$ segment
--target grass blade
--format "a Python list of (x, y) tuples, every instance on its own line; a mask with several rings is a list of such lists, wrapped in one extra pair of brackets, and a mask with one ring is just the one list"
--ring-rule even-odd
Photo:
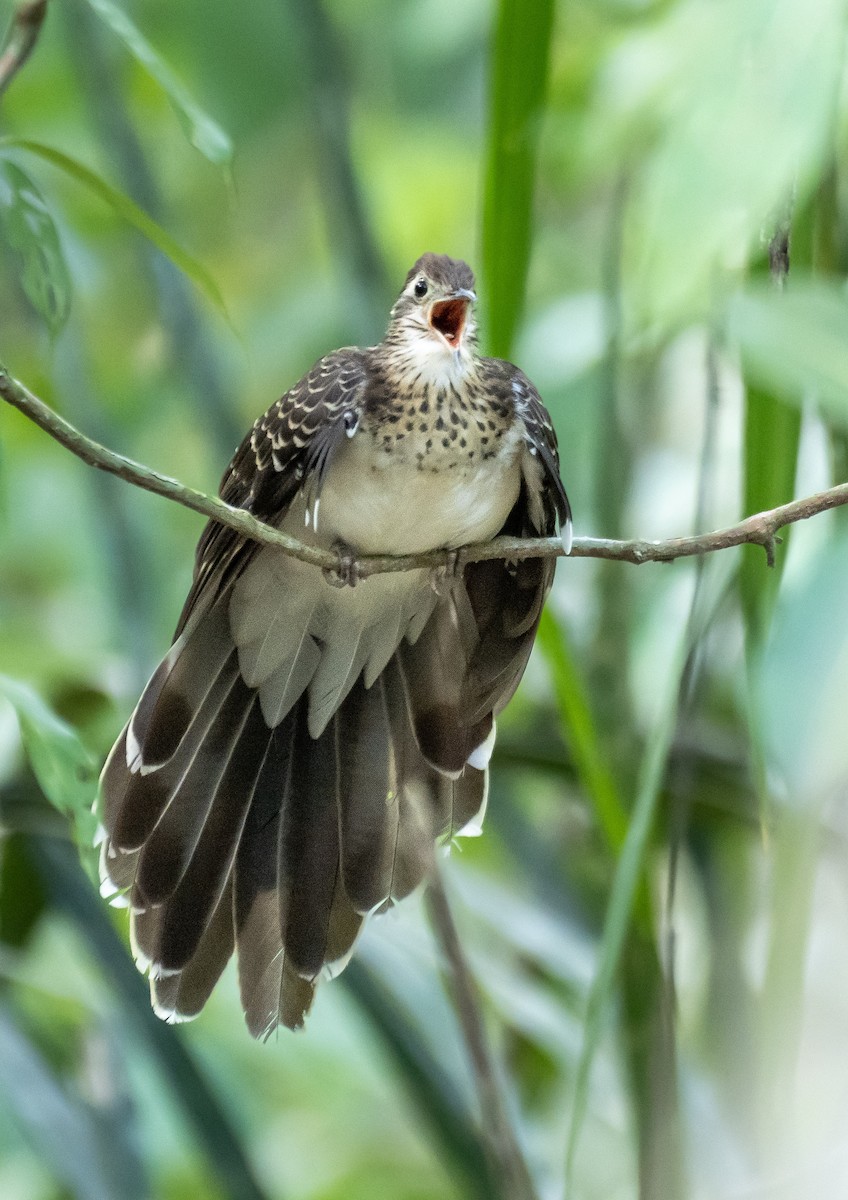
[(611, 849), (619, 850), (625, 840), (628, 818), (612, 773), (605, 759), (591, 710), (587, 691), (577, 668), (565, 629), (559, 625), (547, 607), (542, 614), (537, 640), (551, 672), (556, 698), (564, 728), (568, 734), (578, 776), (594, 807), (597, 820)]
[[(46, 908), (44, 889), (26, 851), (26, 838), (20, 833), (8, 833), (4, 831), (4, 835), (0, 841), (0, 943), (20, 950), (27, 945)], [(5, 812), (0, 808), (0, 819), (6, 816)]]
[[(772, 393), (750, 384), (746, 390), (743, 498), (743, 514), (757, 513), (788, 502), (793, 499), (801, 424), (801, 410), (785, 403)], [(740, 569), (739, 586), (749, 648), (760, 646), (767, 630), (786, 557), (788, 529), (782, 534), (783, 544), (776, 553), (774, 569), (768, 570), (760, 547), (744, 546)]]
[[(567, 733), (578, 777), (593, 808), (596, 819), (611, 851), (616, 854), (622, 850), (630, 821), (594, 721), (587, 690), (578, 670), (565, 630), (559, 626), (549, 609), (544, 609), (539, 628), (538, 642), (551, 670), (556, 698), (564, 728)], [(650, 938), (653, 923), (651, 899), (646, 880), (638, 884), (634, 910), (638, 927)]]
[(676, 727), (679, 687), (685, 662), (687, 639), (683, 638), (678, 648), (661, 714), (651, 732), (641, 764), (634, 807), (614, 879), (601, 942), (598, 969), (588, 997), (583, 1044), (575, 1078), (574, 1100), (566, 1151), (566, 1195), (570, 1195), (577, 1144), (587, 1102), (590, 1069), (603, 1031), (605, 1019), (648, 848), (666, 761)]
[(482, 258), (488, 310), (486, 322), (491, 353), (508, 357), (521, 314), (531, 246), (532, 218), (537, 143), (543, 114), (554, 13), (554, 0), (538, 0), (530, 5), (518, 0), (499, 0), (491, 56), (488, 141), (484, 181)]
[(162, 88), (169, 100), (187, 138), (209, 161), (220, 166), (227, 166), (232, 162), (233, 148), (231, 139), (221, 126), (205, 113), (192, 97), (185, 86), (125, 13), (109, 0), (87, 0), (89, 5), (123, 43), (134, 58)]

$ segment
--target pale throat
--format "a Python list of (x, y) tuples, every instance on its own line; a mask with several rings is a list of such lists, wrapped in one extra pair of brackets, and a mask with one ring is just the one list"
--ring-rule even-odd
[(461, 387), (469, 375), (474, 373), (476, 360), (473, 343), (467, 336), (463, 336), (460, 346), (456, 350), (449, 346), (441, 336), (429, 327), (421, 327), (416, 324), (405, 328), (400, 347), (404, 352), (401, 372), (410, 385), (425, 383), (440, 390), (451, 385), (456, 388)]

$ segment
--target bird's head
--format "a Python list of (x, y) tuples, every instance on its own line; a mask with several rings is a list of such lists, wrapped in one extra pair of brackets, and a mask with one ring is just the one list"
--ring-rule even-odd
[(392, 309), (387, 341), (407, 351), (426, 373), (449, 374), (461, 373), (470, 365), (476, 350), (476, 325), (473, 308), (476, 298), (473, 273), (465, 262), (442, 255), (428, 253), (419, 258), (408, 274), (402, 291)]

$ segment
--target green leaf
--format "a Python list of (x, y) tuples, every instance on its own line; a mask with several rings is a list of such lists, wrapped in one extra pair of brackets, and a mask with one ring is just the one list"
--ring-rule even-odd
[(772, 286), (753, 287), (733, 297), (728, 306), (727, 321), (728, 333), (739, 348), (746, 374), (760, 387), (793, 404), (800, 405), (811, 399), (818, 401), (832, 418), (844, 426), (848, 426), (848, 299), (843, 287), (836, 283), (793, 276), (790, 287), (780, 293)]
[(770, 769), (782, 783), (781, 792), (798, 804), (813, 802), (838, 794), (848, 773), (848, 744), (844, 735), (848, 713), (848, 690), (844, 687), (848, 662), (848, 626), (844, 617), (848, 592), (848, 533), (844, 529), (819, 546), (801, 574), (784, 589), (777, 606), (768, 644), (755, 668), (753, 695), (767, 750)]
[(43, 197), (29, 176), (13, 162), (0, 160), (0, 229), (8, 245), (19, 254), (22, 264), (21, 282), (24, 292), (53, 335), (59, 332), (67, 320), (71, 302), (71, 283), (57, 230)]
[(538, 0), (530, 5), (519, 0), (499, 0), (495, 26), (489, 98), (489, 125), (484, 186), (482, 242), (482, 257), (488, 307), (487, 325), (492, 353), (508, 357), (521, 314), (530, 255), (537, 146), (544, 109), (554, 12), (554, 0)]
[(0, 674), (0, 695), (6, 698), (15, 710), (26, 754), (39, 785), (47, 799), (73, 822), (81, 850), (90, 850), (93, 844), (96, 824), (93, 808), (97, 787), (97, 770), (93, 757), (85, 748), (74, 730), (51, 711), (41, 698), (29, 686)]
[[(763, 511), (788, 502), (793, 499), (801, 424), (801, 408), (791, 407), (769, 392), (752, 385), (746, 389), (743, 516)], [(749, 647), (760, 646), (765, 635), (785, 562), (789, 529), (782, 534), (783, 544), (776, 551), (774, 569), (768, 569), (762, 547), (744, 546), (739, 580), (743, 611), (747, 629)]]
[(97, 1114), (66, 1089), (17, 1021), (10, 1007), (4, 1004), (0, 1006), (0, 1075), (3, 1079), (6, 1101), (41, 1160), (56, 1178), (64, 1184), (70, 1195), (88, 1200), (138, 1200), (145, 1192), (143, 1180), (120, 1177), (121, 1147), (113, 1140), (108, 1147), (99, 1135)]
[(89, 5), (121, 40), (133, 56), (165, 92), (189, 141), (210, 161), (217, 165), (229, 165), (234, 154), (232, 141), (222, 127), (205, 113), (193, 99), (184, 85), (125, 13), (108, 0), (88, 0)]
[(113, 209), (115, 213), (145, 236), (199, 287), (226, 319), (228, 318), (224, 301), (215, 282), (202, 264), (179, 245), (163, 228), (128, 197), (77, 160), (54, 148), (33, 140), (14, 136), (0, 138), (0, 148), (18, 148), (46, 160), (85, 186)]
[(543, 612), (538, 635), (538, 643), (548, 663), (552, 675), (556, 698), (579, 778), (594, 807), (597, 820), (609, 846), (618, 851), (624, 842), (628, 823), (627, 813), (620, 798), (614, 777), (605, 760), (593, 718), (586, 689), (578, 671), (565, 631), (558, 624), (547, 607)]
[(677, 323), (695, 314), (706, 314), (714, 301), (716, 280), (747, 251), (756, 249), (764, 227), (794, 189), (802, 200), (819, 173), (822, 152), (832, 137), (841, 76), (845, 13), (844, 0), (820, 0), (812, 23), (808, 0), (692, 0), (668, 6), (664, 16), (639, 36), (625, 41), (614, 63), (614, 78), (629, 81), (626, 102), (610, 87), (610, 118), (622, 110), (626, 115), (620, 132), (619, 155), (634, 163), (626, 233), (627, 305), (644, 323)]

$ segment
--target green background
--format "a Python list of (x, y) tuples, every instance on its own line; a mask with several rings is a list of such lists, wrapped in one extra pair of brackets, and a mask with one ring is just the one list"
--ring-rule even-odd
[[(89, 436), (209, 492), (246, 429), (320, 355), (341, 344), (377, 341), (409, 265), (426, 249), (466, 258), (477, 269), (485, 343), (519, 363), (540, 389), (556, 426), (578, 536), (662, 539), (718, 527), (845, 479), (848, 408), (848, 217), (845, 206), (845, 0), (524, 0), (256, 0), (252, 3), (53, 0), (36, 51), (0, 101), (0, 361)], [(848, 737), (848, 530), (838, 510), (784, 531), (771, 571), (759, 546), (642, 568), (582, 558), (561, 563), (537, 648), (519, 694), (501, 719), (485, 836), (455, 847), (444, 870), (465, 950), (476, 973), (513, 1120), (541, 1196), (586, 1200), (840, 1197), (848, 1192)], [(287, 1200), (434, 1200), (507, 1195), (483, 1165), (477, 1099), (420, 896), (370, 924), (351, 969), (320, 992), (305, 1032), (254, 1045), (243, 1024), (230, 970), (199, 1021), (174, 1030), (156, 1022), (128, 953), (125, 914), (106, 907), (90, 882), (91, 801), (98, 767), (170, 636), (190, 579), (198, 516), (90, 470), (5, 405), (0, 427), (0, 1188), (4, 1200), (247, 1197)], [(189, 257), (178, 267), (127, 221), (127, 203), (81, 177), (81, 165), (136, 202)], [(768, 241), (789, 220), (792, 265), (784, 288), (768, 267)]]

